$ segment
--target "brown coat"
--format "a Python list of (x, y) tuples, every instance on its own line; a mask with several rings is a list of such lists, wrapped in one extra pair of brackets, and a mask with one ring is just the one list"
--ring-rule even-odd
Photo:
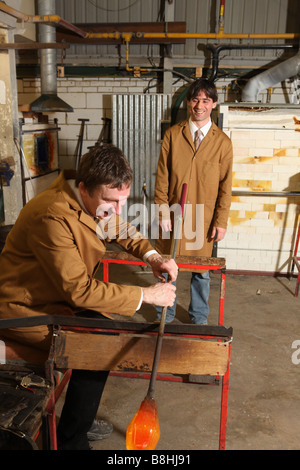
[[(177, 255), (183, 255), (208, 257), (212, 256), (213, 241), (210, 236), (212, 226), (226, 228), (231, 201), (232, 177), (232, 164), (233, 156), (231, 140), (213, 123), (209, 131), (203, 140), (196, 153), (195, 152), (188, 119), (173, 126), (165, 132), (158, 164), (156, 181), (154, 203), (160, 206), (164, 205), (171, 206), (179, 203), (183, 184), (187, 182), (187, 192), (184, 223), (181, 238), (178, 243)], [(156, 242), (156, 249), (163, 254), (170, 254), (171, 241), (161, 237)], [(196, 204), (199, 208), (197, 230), (197, 237), (191, 235), (196, 233)], [(159, 218), (168, 217), (169, 212), (162, 210)]]
[[(135, 313), (141, 297), (141, 288), (136, 286), (117, 285), (113, 283), (105, 283), (94, 278), (100, 260), (106, 250), (106, 240), (97, 235), (98, 226), (94, 220), (82, 210), (65, 179), (69, 177), (74, 178), (74, 172), (63, 172), (48, 189), (31, 200), (22, 210), (7, 239), (6, 244), (0, 256), (0, 318), (10, 318), (43, 314), (72, 315), (77, 311), (89, 309), (106, 315), (105, 312), (131, 316)], [(118, 231), (116, 240), (124, 249), (139, 258), (152, 248), (148, 241), (140, 238), (118, 238)], [(127, 224), (121, 220), (120, 227), (127, 228)], [(39, 327), (38, 331), (45, 330)], [(43, 341), (41, 336), (38, 341)]]

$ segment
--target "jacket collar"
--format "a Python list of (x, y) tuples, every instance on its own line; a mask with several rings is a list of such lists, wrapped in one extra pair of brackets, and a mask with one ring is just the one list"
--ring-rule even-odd
[(182, 127), (182, 129), (183, 135), (189, 144), (192, 148), (194, 151), (194, 144), (192, 136), (190, 131), (189, 124), (189, 120), (186, 120), (178, 124)]
[[(184, 121), (183, 121), (178, 124), (182, 129), (183, 134), (185, 138), (188, 142), (194, 151), (194, 144), (193, 140), (189, 126), (189, 119), (188, 119)], [(218, 128), (214, 122), (212, 120), (211, 125), (211, 126), (208, 132), (205, 137), (205, 139), (202, 144), (201, 142), (202, 149), (205, 144), (213, 137), (215, 133)]]
[(51, 184), (50, 189), (54, 189), (58, 191), (62, 191), (64, 194), (65, 199), (77, 210), (81, 209), (80, 205), (75, 196), (75, 195), (67, 181), (76, 178), (76, 171), (74, 170), (62, 170), (57, 179)]
[(51, 188), (56, 189), (62, 191), (65, 199), (72, 209), (78, 213), (78, 219), (83, 223), (88, 226), (95, 231), (97, 226), (92, 216), (91, 216), (84, 211), (76, 197), (76, 196), (71, 187), (68, 183), (68, 180), (74, 180), (76, 177), (76, 170), (63, 170), (55, 181), (52, 183)]

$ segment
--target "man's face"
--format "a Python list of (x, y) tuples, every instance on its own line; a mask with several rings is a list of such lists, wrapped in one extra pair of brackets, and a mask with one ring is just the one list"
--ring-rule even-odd
[(189, 109), (192, 121), (194, 122), (196, 126), (201, 127), (208, 123), (209, 121), (212, 110), (217, 106), (217, 102), (213, 102), (212, 99), (207, 97), (204, 91), (200, 91), (198, 95), (187, 102)]
[(87, 210), (93, 217), (97, 217), (107, 221), (111, 218), (113, 214), (120, 214), (123, 206), (124, 206), (129, 196), (130, 192), (130, 186), (124, 186), (120, 189), (112, 187), (108, 185), (101, 185), (93, 191), (92, 197), (89, 193), (85, 187), (84, 183), (80, 182), (78, 186), (84, 204)]

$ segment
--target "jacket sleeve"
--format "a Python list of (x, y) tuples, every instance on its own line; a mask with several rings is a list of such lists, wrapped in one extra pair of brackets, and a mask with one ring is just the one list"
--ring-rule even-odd
[(28, 244), (39, 264), (45, 272), (51, 286), (51, 292), (55, 292), (55, 300), (59, 302), (66, 301), (72, 308), (81, 310), (88, 309), (108, 313), (115, 313), (130, 316), (134, 314), (140, 302), (141, 296), (141, 288), (136, 286), (119, 285), (112, 283), (106, 283), (98, 280), (89, 275), (87, 268), (76, 244), (71, 229), (65, 219), (48, 215), (41, 218), (35, 224), (33, 221), (28, 237)]
[(158, 162), (156, 177), (154, 200), (156, 207), (156, 215), (159, 220), (170, 219), (169, 200), (169, 185), (170, 171), (171, 149), (171, 134), (169, 128), (165, 134), (162, 144)]
[(107, 242), (115, 241), (119, 245), (121, 246), (123, 250), (137, 258), (142, 260), (146, 254), (154, 249), (148, 240), (137, 230), (135, 226), (125, 221), (118, 215), (114, 215), (109, 221), (103, 225), (101, 230)]
[(226, 135), (225, 141), (223, 145), (223, 150), (220, 165), (220, 175), (218, 196), (216, 205), (215, 209), (214, 220), (214, 226), (218, 227), (227, 228), (228, 217), (231, 203), (232, 187), (232, 175), (233, 153), (232, 144), (229, 138), (228, 139)]

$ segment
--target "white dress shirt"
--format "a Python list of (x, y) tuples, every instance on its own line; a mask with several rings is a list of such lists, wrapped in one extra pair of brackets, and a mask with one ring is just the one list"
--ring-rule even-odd
[[(194, 141), (194, 136), (196, 131), (199, 130), (199, 129), (194, 122), (193, 122), (190, 117), (189, 122), (189, 126), (193, 141)], [(203, 138), (205, 137), (209, 130), (212, 124), (211, 118), (208, 123), (202, 127), (200, 129), (203, 134)]]

